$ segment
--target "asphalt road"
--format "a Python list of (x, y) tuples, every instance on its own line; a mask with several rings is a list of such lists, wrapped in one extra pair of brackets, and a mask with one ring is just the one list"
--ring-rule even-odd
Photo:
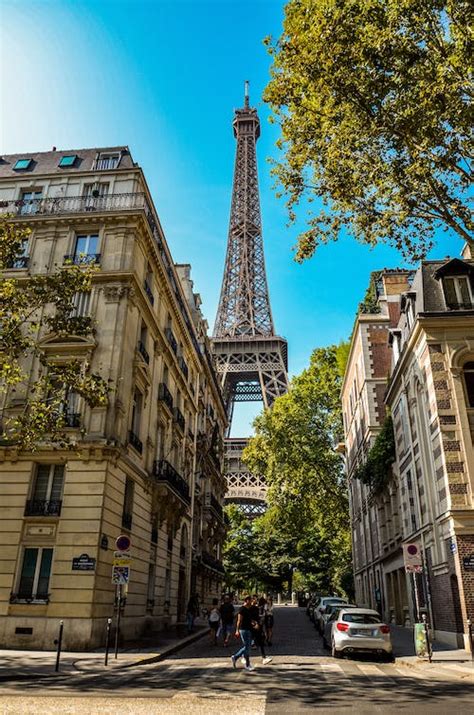
[(18, 669), (0, 673), (0, 715), (87, 714), (106, 713), (148, 715), (167, 713), (246, 715), (305, 713), (316, 712), (337, 715), (344, 713), (425, 713), (444, 715), (452, 710), (461, 715), (474, 713), (474, 678), (461, 678), (453, 671), (406, 667), (384, 663), (369, 657), (335, 660), (328, 655), (303, 609), (281, 607), (276, 610), (274, 644), (268, 651), (274, 660), (264, 667), (255, 649), (252, 653), (255, 672), (247, 672), (240, 664), (236, 671), (232, 667), (229, 655), (239, 647), (236, 641), (227, 650), (221, 645), (215, 648), (204, 638), (160, 663), (93, 673), (80, 671), (74, 673), (39, 675), (34, 678)]

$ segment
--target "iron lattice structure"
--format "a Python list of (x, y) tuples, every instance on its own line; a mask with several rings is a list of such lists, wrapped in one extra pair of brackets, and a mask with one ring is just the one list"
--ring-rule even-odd
[[(260, 401), (267, 408), (288, 389), (286, 340), (275, 334), (265, 268), (257, 168), (256, 143), (260, 133), (260, 123), (256, 109), (249, 106), (248, 83), (246, 83), (244, 107), (236, 110), (233, 122), (234, 135), (237, 141), (229, 231), (223, 281), (212, 342), (216, 365), (228, 411), (230, 432), (235, 402)], [(250, 517), (261, 513), (265, 506), (266, 486), (261, 477), (250, 473), (242, 462), (241, 455), (247, 440), (227, 438), (226, 443), (226, 475), (228, 487), (227, 500), (239, 504)]]

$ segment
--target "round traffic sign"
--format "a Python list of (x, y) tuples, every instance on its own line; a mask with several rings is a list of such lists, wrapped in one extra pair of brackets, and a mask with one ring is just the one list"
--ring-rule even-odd
[(128, 551), (130, 547), (131, 543), (131, 538), (127, 535), (121, 534), (116, 540), (115, 545), (116, 543), (117, 550), (122, 551)]
[(414, 544), (409, 544), (407, 548), (407, 552), (412, 556), (416, 555), (418, 552), (418, 547)]

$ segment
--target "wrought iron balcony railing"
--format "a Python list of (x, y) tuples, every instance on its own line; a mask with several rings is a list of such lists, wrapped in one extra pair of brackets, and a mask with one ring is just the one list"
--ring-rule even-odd
[(8, 270), (26, 269), (28, 267), (29, 261), (29, 256), (18, 256), (14, 261), (9, 264), (6, 268)]
[(24, 511), (25, 516), (60, 516), (61, 512), (62, 500), (46, 500), (31, 499), (26, 501), (25, 512)]
[(133, 431), (129, 431), (129, 435), (128, 440), (129, 444), (134, 447), (135, 450), (141, 454), (143, 450), (143, 446), (142, 442), (139, 438)]
[(164, 402), (171, 411), (173, 410), (173, 398), (166, 384), (164, 383), (160, 383), (158, 393), (158, 399)]
[(66, 427), (73, 428), (79, 428), (81, 425), (81, 413), (71, 412), (67, 412), (64, 416), (64, 423)]
[(165, 333), (167, 339), (173, 352), (176, 354), (177, 352), (177, 342), (175, 337), (171, 329), (172, 328), (166, 328)]
[(174, 414), (174, 419), (176, 423), (184, 433), (185, 429), (185, 417), (181, 412), (176, 406)]
[(152, 306), (154, 305), (154, 298), (153, 293), (149, 284), (145, 279), (144, 284), (144, 289), (147, 296)]
[(141, 343), (141, 340), (138, 344), (138, 351), (143, 358), (146, 363), (149, 364), (150, 360), (149, 354), (146, 349), (142, 341)]
[(178, 356), (178, 363), (181, 370), (186, 380), (188, 379), (189, 374), (189, 370), (187, 364), (182, 356)]
[(71, 263), (75, 265), (81, 265), (100, 264), (101, 254), (68, 254), (64, 256), (64, 263)]
[(36, 216), (66, 214), (73, 214), (97, 211), (99, 212), (138, 209), (145, 208), (146, 201), (145, 193), (131, 193), (111, 194), (96, 197), (90, 196), (55, 197), (31, 199), (7, 200), (0, 201), (0, 213), (10, 213), (29, 218)]
[(212, 555), (205, 551), (203, 551), (201, 555), (202, 563), (219, 573), (224, 574), (225, 572), (222, 562), (214, 558)]
[(189, 505), (191, 501), (190, 493), (188, 484), (167, 460), (163, 459), (154, 462), (153, 473), (155, 481), (165, 483), (171, 487), (186, 504)]

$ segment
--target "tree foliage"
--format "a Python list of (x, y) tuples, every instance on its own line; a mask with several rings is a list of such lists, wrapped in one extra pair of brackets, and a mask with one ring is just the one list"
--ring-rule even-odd
[(384, 421), (381, 429), (368, 453), (366, 461), (359, 466), (354, 473), (354, 477), (358, 479), (371, 488), (375, 495), (383, 491), (392, 474), (392, 466), (396, 459), (395, 442), (393, 423), (391, 416), (387, 416)]
[(285, 151), (282, 160), (273, 169), (287, 197), (290, 219), (294, 221), (296, 207), (302, 199), (317, 200), (318, 211), (308, 206), (308, 230), (299, 237), (296, 260), (308, 259), (320, 243), (337, 239), (342, 228), (347, 227), (357, 239), (372, 245), (384, 240), (400, 249), (410, 260), (418, 260), (431, 247), (436, 229), (451, 230), (464, 239), (471, 238), (473, 225), (467, 197), (472, 178), (472, 4), (464, 0), (292, 0), (285, 7), (284, 31), (278, 41), (266, 40), (273, 59), (272, 78), (264, 94), (282, 131), (278, 146)]
[(55, 272), (6, 277), (5, 272), (21, 262), (23, 247), (30, 235), (30, 230), (16, 223), (8, 214), (0, 217), (0, 433), (2, 444), (14, 444), (18, 449), (35, 450), (40, 442), (47, 441), (65, 447), (71, 442), (65, 429), (67, 419), (65, 405), (67, 394), (73, 392), (82, 397), (91, 407), (107, 404), (107, 384), (100, 375), (92, 372), (88, 361), (80, 358), (55, 354), (45, 350), (44, 339), (48, 337), (59, 338), (89, 336), (94, 330), (91, 318), (73, 316), (74, 301), (77, 293), (90, 293), (93, 266), (66, 265)]
[(264, 411), (255, 421), (255, 435), (250, 441), (244, 453), (244, 459), (253, 472), (265, 475), (269, 488), (269, 508), (266, 514), (256, 522), (254, 528), (257, 542), (264, 545), (264, 558), (271, 568), (267, 570), (279, 575), (280, 579), (288, 578), (290, 566), (305, 575), (312, 588), (338, 589), (350, 563), (350, 549), (348, 501), (341, 459), (334, 449), (342, 434), (341, 408), (339, 394), (348, 346), (342, 345), (314, 350), (309, 368), (293, 379), (289, 393), (276, 400), (271, 410)]

